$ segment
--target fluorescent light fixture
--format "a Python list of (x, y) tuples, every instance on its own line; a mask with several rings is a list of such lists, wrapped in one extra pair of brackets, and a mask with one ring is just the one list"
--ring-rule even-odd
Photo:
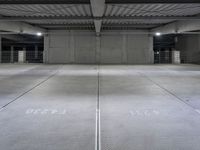
[(161, 36), (161, 33), (160, 32), (156, 32), (155, 35), (157, 36)]
[(37, 32), (36, 36), (37, 35), (38, 36), (42, 36), (42, 33), (41, 32)]

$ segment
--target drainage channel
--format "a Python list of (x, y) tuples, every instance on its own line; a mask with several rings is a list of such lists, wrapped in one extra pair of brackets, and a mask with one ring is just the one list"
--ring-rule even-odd
[(97, 98), (96, 113), (96, 121), (95, 136), (95, 150), (101, 150), (101, 133), (100, 118), (100, 67), (98, 64), (97, 69), (97, 75), (98, 73), (97, 78), (98, 76), (97, 83), (97, 88), (98, 86), (97, 91)]

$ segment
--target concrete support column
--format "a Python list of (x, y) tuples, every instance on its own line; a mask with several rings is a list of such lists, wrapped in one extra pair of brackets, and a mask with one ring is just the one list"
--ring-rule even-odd
[(0, 34), (0, 64), (2, 61), (2, 38)]
[(24, 58), (24, 62), (26, 62), (26, 47), (23, 47)]
[[(147, 62), (153, 64), (154, 62), (154, 56), (153, 43), (153, 36), (151, 35), (149, 35), (149, 52), (147, 56), (150, 57), (149, 58), (149, 62)], [(150, 56), (148, 56), (148, 55), (149, 55)]]
[(23, 47), (22, 50), (18, 51), (18, 62), (21, 63), (26, 63), (27, 62), (26, 59), (26, 47)]
[[(198, 46), (197, 44), (198, 49), (197, 47), (198, 50), (196, 51), (200, 51), (200, 35), (198, 35), (197, 42)], [(199, 57), (199, 59), (200, 59), (200, 58)]]
[(128, 62), (127, 51), (126, 44), (127, 46), (127, 35), (124, 34), (123, 36), (122, 45), (122, 63), (125, 64)]
[(74, 32), (72, 31), (70, 31), (70, 63), (74, 63), (75, 61), (75, 45)]
[(38, 45), (35, 45), (34, 58), (37, 59), (38, 59)]
[(96, 63), (99, 64), (100, 62), (100, 54), (101, 56), (100, 52), (101, 48), (101, 43), (100, 36), (96, 36), (96, 41), (95, 42), (96, 46), (95, 44), (96, 48), (95, 46), (96, 54)]
[(49, 61), (49, 37), (50, 36), (46, 35), (44, 37), (44, 46), (43, 57), (43, 61), (44, 63), (48, 63)]
[(14, 46), (11, 46), (10, 53), (10, 62), (13, 63), (14, 63)]

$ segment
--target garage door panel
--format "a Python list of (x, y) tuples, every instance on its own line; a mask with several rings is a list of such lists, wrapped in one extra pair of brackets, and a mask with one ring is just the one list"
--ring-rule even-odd
[(90, 36), (77, 36), (75, 39), (75, 62), (78, 63), (95, 63), (95, 41), (94, 37)]
[(69, 63), (70, 61), (70, 51), (68, 49), (64, 48), (50, 48), (50, 63)]
[(122, 37), (112, 36), (106, 36), (102, 38), (101, 43), (101, 63), (122, 63)]

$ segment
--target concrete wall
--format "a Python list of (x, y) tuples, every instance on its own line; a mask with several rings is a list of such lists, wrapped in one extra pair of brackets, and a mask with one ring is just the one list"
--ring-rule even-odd
[(0, 64), (2, 61), (2, 38), (0, 34)]
[(181, 58), (182, 62), (187, 63), (198, 63), (199, 65), (200, 61), (200, 35), (182, 35), (178, 37), (178, 40), (176, 44), (176, 49), (179, 50), (180, 50)]
[(153, 39), (150, 35), (146, 34), (132, 34), (129, 32), (110, 32), (102, 33), (101, 37), (96, 37), (94, 32), (85, 31), (50, 31), (48, 35), (44, 39), (45, 47), (44, 45), (45, 53), (44, 59), (46, 63), (72, 63), (93, 64), (97, 63), (108, 64), (148, 64), (153, 63)]

